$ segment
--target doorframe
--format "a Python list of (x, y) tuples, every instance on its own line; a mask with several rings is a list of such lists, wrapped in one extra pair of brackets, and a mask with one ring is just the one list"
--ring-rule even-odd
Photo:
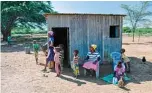
[[(66, 53), (67, 51), (67, 62), (68, 60), (67, 64), (69, 68), (70, 64), (70, 40), (69, 27), (53, 27), (51, 28), (53, 32), (53, 29), (59, 28), (63, 29), (61, 28), (66, 28), (67, 29), (66, 33), (67, 31), (67, 45), (68, 47)], [(65, 47), (65, 46), (64, 45), (64, 47)], [(64, 50), (64, 52), (65, 52), (65, 51)]]

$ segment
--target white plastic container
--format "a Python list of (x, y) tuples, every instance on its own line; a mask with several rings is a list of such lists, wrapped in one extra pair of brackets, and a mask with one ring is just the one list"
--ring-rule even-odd
[(26, 54), (30, 54), (30, 47), (25, 47), (25, 52)]

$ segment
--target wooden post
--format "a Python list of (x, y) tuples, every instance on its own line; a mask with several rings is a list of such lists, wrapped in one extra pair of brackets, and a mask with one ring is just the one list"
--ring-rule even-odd
[(98, 80), (99, 76), (100, 65), (100, 61), (98, 61), (97, 64), (96, 77)]

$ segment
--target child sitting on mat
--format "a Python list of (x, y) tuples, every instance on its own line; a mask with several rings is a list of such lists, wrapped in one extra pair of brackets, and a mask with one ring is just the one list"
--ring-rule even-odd
[(114, 76), (117, 80), (118, 82), (118, 87), (120, 82), (121, 83), (125, 81), (123, 79), (124, 77), (125, 71), (125, 67), (122, 63), (120, 60), (114, 70)]

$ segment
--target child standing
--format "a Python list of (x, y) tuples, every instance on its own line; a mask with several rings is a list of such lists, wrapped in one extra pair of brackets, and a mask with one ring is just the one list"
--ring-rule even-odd
[(8, 36), (7, 39), (8, 45), (11, 45), (11, 36)]
[(73, 61), (72, 66), (73, 64), (73, 70), (74, 74), (76, 77), (77, 78), (80, 73), (79, 72), (79, 67), (78, 63), (79, 57), (78, 55), (79, 51), (78, 50), (74, 50), (74, 51), (73, 55), (74, 53)]
[(59, 77), (61, 73), (61, 64), (59, 56), (60, 56), (60, 50), (61, 50), (59, 47), (55, 47), (54, 50), (55, 55), (54, 56), (55, 66), (55, 70), (57, 74), (57, 77)]
[(38, 57), (39, 45), (36, 41), (35, 39), (33, 42), (33, 48), (35, 56), (36, 64), (38, 64)]
[(65, 45), (61, 44), (59, 46), (61, 50), (60, 52), (60, 56), (59, 56), (61, 64), (61, 74), (63, 71), (63, 67), (64, 55), (64, 46)]
[(126, 71), (128, 73), (130, 73), (130, 59), (123, 53), (125, 53), (125, 49), (121, 49), (121, 53), (122, 59), (125, 65)]

